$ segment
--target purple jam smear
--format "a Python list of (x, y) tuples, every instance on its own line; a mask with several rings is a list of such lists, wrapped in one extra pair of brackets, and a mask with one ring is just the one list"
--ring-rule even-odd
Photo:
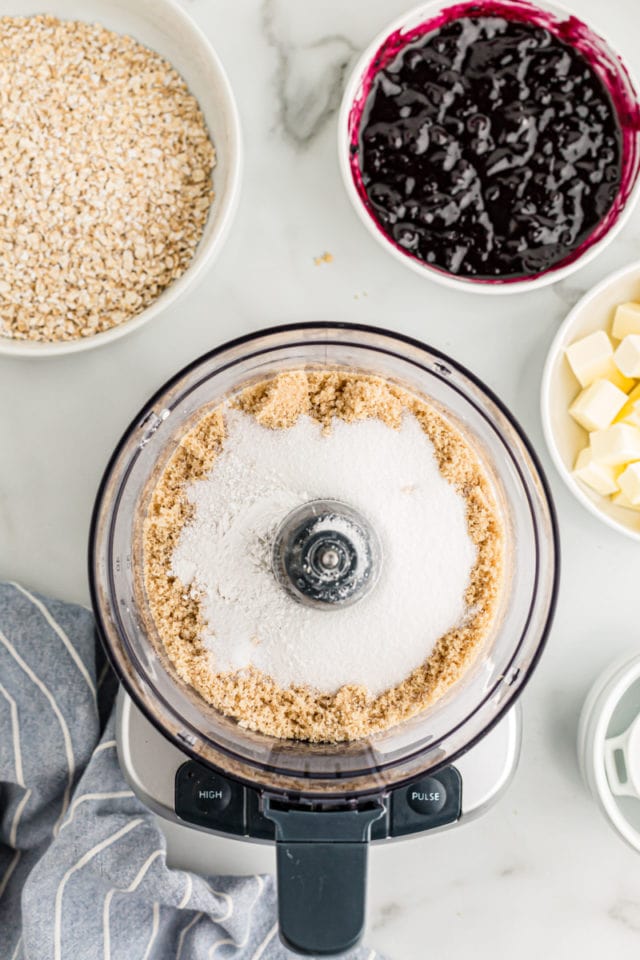
[(350, 117), (353, 175), (363, 200), (382, 231), (405, 253), (433, 267), (462, 278), (506, 281), (535, 276), (577, 258), (614, 223), (638, 176), (638, 111), (622, 64), (609, 61), (598, 38), (574, 18), (560, 23), (528, 3), (464, 3), (444, 11), (437, 19), (406, 34), (392, 34), (378, 51)]
[(621, 133), (611, 96), (582, 56), (543, 28), (494, 16), (458, 19), (407, 47), (375, 77), (365, 108), (359, 143), (360, 167), (366, 192), (380, 225), (398, 244), (419, 259), (454, 274), (481, 278), (534, 275), (548, 268), (578, 248), (612, 207), (622, 181)]

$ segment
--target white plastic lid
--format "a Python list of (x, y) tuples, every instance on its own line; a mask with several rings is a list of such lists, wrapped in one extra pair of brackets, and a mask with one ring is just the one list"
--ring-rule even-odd
[(640, 852), (640, 654), (617, 661), (596, 681), (585, 702), (580, 721), (578, 744), (579, 761), (585, 781), (606, 817), (619, 834), (635, 849)]

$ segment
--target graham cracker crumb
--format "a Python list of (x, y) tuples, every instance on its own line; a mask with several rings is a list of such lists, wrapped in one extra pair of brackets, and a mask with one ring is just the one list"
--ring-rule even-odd
[(330, 252), (325, 252), (318, 256), (314, 257), (314, 263), (317, 267), (323, 264), (328, 264), (333, 262), (334, 258)]
[(465, 623), (441, 637), (428, 660), (398, 685), (373, 698), (364, 688), (348, 684), (331, 695), (297, 685), (284, 689), (254, 666), (239, 672), (217, 672), (202, 638), (204, 625), (198, 601), (171, 573), (173, 551), (182, 529), (193, 514), (184, 492), (187, 485), (209, 474), (226, 436), (222, 406), (207, 414), (183, 437), (152, 493), (144, 528), (144, 579), (150, 609), (165, 650), (179, 677), (222, 713), (236, 719), (241, 726), (276, 737), (317, 742), (337, 742), (359, 739), (397, 724), (422, 711), (463, 675), (492, 631), (498, 614), (503, 579), (504, 537), (499, 511), (488, 477), (473, 448), (458, 431), (433, 405), (380, 378), (343, 370), (290, 371), (243, 390), (232, 402), (268, 429), (288, 429), (303, 414), (313, 417), (328, 429), (334, 416), (349, 422), (376, 417), (392, 428), (399, 428), (405, 410), (414, 414), (433, 444), (440, 471), (466, 500), (468, 532), (478, 552), (465, 598), (469, 614)]

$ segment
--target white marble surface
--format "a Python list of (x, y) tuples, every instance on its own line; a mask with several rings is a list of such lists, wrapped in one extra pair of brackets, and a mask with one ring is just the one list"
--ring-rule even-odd
[[(353, 57), (386, 22), (404, 10), (407, 0), (183, 0), (184, 5), (212, 39), (229, 73), (242, 116), (246, 146), (246, 173), (239, 213), (228, 244), (205, 282), (174, 310), (140, 332), (100, 351), (54, 360), (0, 360), (0, 576), (19, 579), (43, 591), (83, 602), (87, 599), (85, 559), (89, 515), (99, 477), (115, 441), (143, 401), (175, 370), (219, 342), (262, 326), (300, 320), (334, 320), (376, 323), (423, 339), (465, 363), (498, 392), (525, 426), (548, 468), (560, 515), (564, 564), (560, 605), (549, 647), (524, 698), (526, 724), (522, 760), (513, 785), (501, 803), (482, 820), (451, 833), (397, 845), (385, 853), (383, 870), (372, 864), (370, 942), (398, 960), (485, 958), (636, 958), (640, 951), (640, 859), (609, 830), (578, 778), (574, 746), (579, 708), (594, 677), (617, 655), (639, 645), (639, 546), (606, 528), (572, 500), (549, 463), (543, 443), (538, 410), (539, 383), (545, 353), (558, 323), (579, 294), (609, 271), (640, 256), (640, 210), (612, 248), (562, 286), (515, 298), (481, 299), (451, 292), (417, 277), (387, 256), (365, 231), (348, 204), (338, 174), (335, 145), (335, 117), (342, 81)], [(637, 0), (573, 0), (574, 10), (602, 26), (640, 74)], [(315, 267), (313, 258), (328, 249), (334, 262)]]

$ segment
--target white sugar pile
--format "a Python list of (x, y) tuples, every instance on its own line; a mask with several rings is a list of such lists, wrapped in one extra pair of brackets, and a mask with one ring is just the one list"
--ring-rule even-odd
[[(217, 671), (239, 670), (252, 664), (284, 687), (299, 683), (330, 694), (345, 684), (360, 684), (376, 695), (401, 682), (430, 655), (438, 639), (466, 618), (465, 594), (477, 553), (467, 530), (465, 499), (443, 478), (436, 463), (433, 446), (413, 415), (406, 413), (399, 431), (375, 419), (347, 423), (336, 418), (328, 435), (311, 418), (301, 417), (291, 429), (273, 430), (260, 426), (252, 415), (232, 410), (226, 413), (227, 437), (208, 477), (190, 484), (187, 494), (195, 509), (192, 521), (183, 529), (173, 556), (173, 573), (199, 596), (206, 627), (205, 638)], [(349, 608), (322, 610), (306, 607), (293, 600), (276, 581), (271, 568), (271, 551), (276, 528), (289, 511), (310, 499), (332, 498), (348, 503), (368, 519), (378, 533), (384, 554), (379, 582), (368, 596)]]

